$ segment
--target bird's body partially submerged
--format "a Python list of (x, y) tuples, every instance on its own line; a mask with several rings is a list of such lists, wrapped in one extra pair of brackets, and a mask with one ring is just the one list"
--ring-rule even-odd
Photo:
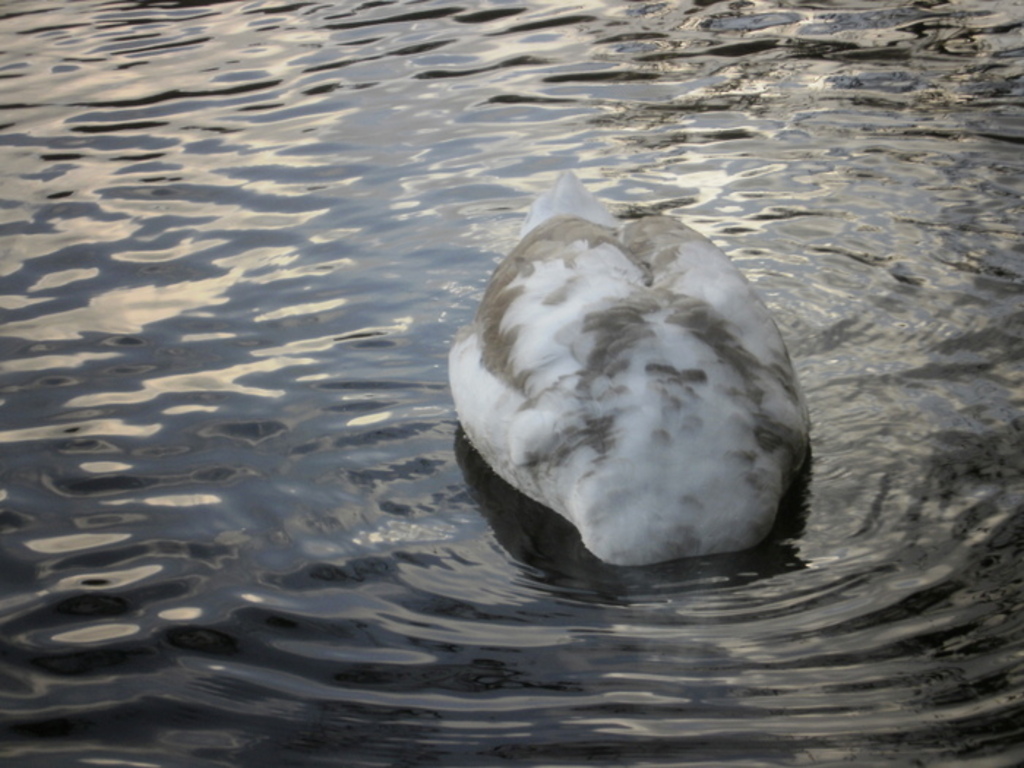
[(621, 225), (568, 173), (531, 209), (520, 244), (496, 269), (472, 324), (461, 330), (450, 352), (450, 379), (459, 418), (470, 441), (492, 468), (514, 487), (569, 519), (580, 531), (584, 544), (602, 560), (620, 565), (647, 564), (687, 556), (734, 551), (756, 545), (770, 529), (781, 497), (802, 463), (807, 448), (808, 414), (786, 347), (766, 307), (724, 253), (697, 232), (671, 218), (655, 215)]

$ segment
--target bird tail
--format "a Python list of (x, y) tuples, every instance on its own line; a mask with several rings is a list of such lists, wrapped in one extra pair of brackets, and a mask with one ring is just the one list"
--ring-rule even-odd
[(558, 215), (572, 215), (603, 226), (618, 227), (618, 222), (608, 211), (583, 185), (570, 170), (562, 173), (553, 187), (538, 197), (532, 205), (520, 232), (522, 237), (548, 219)]

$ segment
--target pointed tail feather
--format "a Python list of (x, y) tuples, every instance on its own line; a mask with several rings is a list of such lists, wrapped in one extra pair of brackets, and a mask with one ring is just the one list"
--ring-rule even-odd
[(554, 186), (542, 195), (533, 203), (520, 232), (521, 238), (548, 219), (558, 215), (566, 214), (576, 216), (603, 226), (618, 227), (618, 222), (595, 197), (591, 195), (571, 171), (566, 171), (559, 178)]

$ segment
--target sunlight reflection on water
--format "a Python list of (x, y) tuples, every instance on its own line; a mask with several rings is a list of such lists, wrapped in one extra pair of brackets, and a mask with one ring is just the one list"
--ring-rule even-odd
[[(1021, 7), (1015, 2), (745, 3), (493, 2), (470, 8), (441, 3), (27, 2), (6, 9), (0, 70), (2, 110), (0, 440), (4, 757), (27, 764), (302, 765), (769, 765), (850, 763), (1006, 766), (1020, 764), (1022, 480), (1024, 317)], [(561, 524), (504, 488), (460, 446), (446, 382), (447, 343), (471, 313), (495, 260), (511, 246), (526, 204), (563, 168), (572, 168), (622, 216), (673, 212), (726, 248), (774, 309), (812, 404), (814, 467), (766, 544), (748, 553), (632, 570), (596, 564)]]

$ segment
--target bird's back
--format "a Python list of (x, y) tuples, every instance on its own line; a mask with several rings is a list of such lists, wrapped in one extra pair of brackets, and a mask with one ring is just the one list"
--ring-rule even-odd
[[(645, 217), (617, 228), (571, 214), (555, 213), (537, 222), (494, 273), (473, 324), (460, 335), (450, 355), (453, 393), (466, 434), (492, 467), (516, 488), (567, 517), (580, 529), (585, 544), (601, 558), (621, 565), (751, 547), (769, 530), (779, 498), (801, 462), (806, 446), (806, 409), (785, 347), (769, 313), (744, 278), (721, 251), (693, 230), (666, 216)], [(552, 207), (541, 199), (542, 214)]]

